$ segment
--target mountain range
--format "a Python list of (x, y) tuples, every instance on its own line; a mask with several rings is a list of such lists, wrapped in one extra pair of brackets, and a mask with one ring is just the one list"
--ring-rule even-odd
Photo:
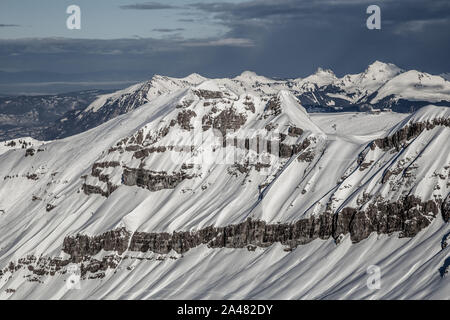
[[(272, 79), (247, 71), (232, 79), (214, 79), (226, 86), (237, 86), (266, 94), (274, 94), (280, 90), (287, 90), (294, 94), (308, 112), (327, 112), (389, 110), (396, 112), (409, 113), (429, 104), (450, 106), (450, 83), (446, 74), (432, 75), (414, 70), (406, 71), (392, 64), (375, 61), (362, 73), (345, 75), (339, 78), (330, 70), (318, 69), (316, 73), (305, 78), (289, 79)], [(62, 138), (79, 133), (99, 125), (117, 116), (139, 107), (160, 95), (198, 84), (208, 79), (197, 74), (193, 74), (184, 78), (173, 78), (155, 75), (152, 79), (115, 92), (108, 92), (96, 90), (52, 96), (33, 97), (25, 96), (0, 98), (0, 115), (3, 119), (0, 123), (0, 141), (26, 136), (41, 140), (50, 140)]]
[(110, 91), (102, 90), (90, 90), (86, 91), (76, 92), (56, 95), (20, 96), (0, 96), (0, 141), (2, 141), (29, 136), (41, 140), (48, 138), (48, 135), (44, 135), (44, 131), (56, 121), (59, 121), (68, 112), (74, 110), (83, 110), (100, 95), (108, 93)]

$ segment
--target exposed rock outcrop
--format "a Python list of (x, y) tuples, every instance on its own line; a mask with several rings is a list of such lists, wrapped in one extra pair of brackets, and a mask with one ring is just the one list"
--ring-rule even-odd
[(184, 110), (180, 112), (179, 112), (177, 116), (177, 120), (180, 127), (185, 130), (189, 131), (193, 128), (191, 124), (191, 118), (195, 117), (196, 115), (196, 113), (194, 111), (190, 110)]
[(84, 256), (93, 256), (102, 250), (109, 251), (115, 251), (121, 254), (127, 249), (130, 237), (130, 233), (123, 228), (109, 231), (97, 236), (77, 235), (74, 237), (66, 237), (63, 242), (63, 251), (70, 254), (72, 262), (80, 262)]
[(156, 191), (164, 189), (171, 189), (175, 188), (178, 184), (187, 179), (191, 179), (196, 176), (192, 174), (189, 174), (183, 170), (170, 174), (163, 171), (159, 172), (145, 169), (141, 168), (131, 168), (125, 167), (123, 172), (122, 179), (124, 185), (131, 186), (135, 185), (140, 187), (145, 188), (151, 191)]
[(341, 234), (350, 234), (353, 242), (358, 242), (368, 237), (373, 232), (380, 234), (390, 234), (394, 232), (400, 232), (400, 237), (412, 237), (430, 224), (432, 219), (438, 214), (438, 206), (436, 202), (432, 200), (422, 202), (419, 198), (412, 196), (405, 196), (402, 200), (395, 202), (387, 202), (382, 199), (370, 204), (367, 209), (362, 211), (355, 208), (347, 207), (335, 215), (333, 221), (333, 238), (338, 239)]
[(276, 116), (280, 114), (281, 114), (282, 110), (281, 106), (281, 102), (279, 98), (277, 97), (273, 97), (266, 103), (264, 118), (266, 118), (270, 116)]
[(223, 93), (219, 91), (215, 91), (200, 89), (198, 90), (193, 90), (194, 94), (201, 98), (206, 99), (219, 99), (223, 97)]
[(443, 202), (441, 206), (441, 210), (442, 216), (445, 222), (449, 222), (450, 220), (450, 195), (449, 193)]
[(291, 249), (316, 239), (326, 239), (333, 237), (337, 242), (344, 234), (350, 234), (351, 240), (356, 243), (366, 238), (373, 232), (380, 234), (390, 234), (394, 232), (400, 232), (400, 237), (412, 237), (429, 225), (431, 220), (438, 212), (438, 207), (435, 202), (431, 200), (424, 202), (413, 196), (407, 196), (402, 201), (390, 203), (379, 201), (375, 204), (371, 204), (367, 210), (363, 211), (348, 207), (334, 215), (327, 213), (290, 223), (269, 224), (263, 221), (248, 219), (242, 223), (220, 227), (209, 226), (196, 231), (187, 231), (170, 233), (164, 232), (157, 233), (137, 232), (131, 233), (124, 229), (112, 230), (98, 236), (79, 235), (66, 237), (63, 246), (63, 251), (71, 255), (71, 260), (77, 262), (81, 257), (96, 255), (100, 250), (111, 251), (116, 251), (120, 254), (127, 250), (132, 251), (145, 252), (149, 251), (162, 254), (166, 254), (173, 250), (179, 253), (183, 253), (201, 244), (205, 244), (213, 248), (244, 248), (250, 246), (266, 247), (276, 243), (281, 243)]
[(437, 126), (443, 126), (450, 127), (450, 118), (436, 118), (431, 121), (421, 122), (415, 122), (408, 125), (400, 129), (393, 134), (387, 137), (378, 139), (373, 141), (370, 146), (372, 150), (378, 147), (384, 150), (388, 150), (392, 148), (399, 150), (404, 146), (407, 141), (411, 139), (416, 137), (425, 130), (430, 130)]
[[(93, 236), (79, 234), (65, 237), (61, 249), (71, 257), (65, 259), (59, 258), (27, 256), (16, 261), (10, 262), (8, 266), (0, 270), (0, 278), (7, 274), (13, 273), (21, 269), (26, 269), (30, 272), (25, 277), (32, 282), (42, 282), (42, 277), (67, 273), (66, 267), (71, 263), (76, 263), (79, 267), (81, 279), (94, 279), (104, 277), (107, 270), (116, 268), (122, 260), (130, 257), (123, 252), (151, 252), (165, 255), (173, 251), (182, 254), (200, 245), (205, 244), (212, 248), (245, 248), (252, 252), (258, 247), (267, 247), (275, 243), (280, 243), (286, 246), (285, 252), (316, 239), (328, 239), (332, 236), (338, 243), (344, 234), (349, 234), (353, 242), (358, 242), (368, 237), (371, 232), (384, 233), (400, 232), (400, 237), (412, 237), (429, 224), (429, 219), (437, 215), (438, 207), (434, 201), (426, 201), (410, 196), (397, 203), (387, 203), (379, 201), (363, 212), (353, 208), (346, 208), (336, 215), (327, 213), (290, 223), (269, 224), (264, 221), (249, 219), (241, 223), (220, 227), (209, 226), (196, 231), (169, 232), (131, 232), (123, 228), (112, 230)], [(441, 276), (445, 276), (449, 267), (448, 258), (440, 269)], [(100, 258), (94, 258), (103, 250), (117, 253), (107, 254)], [(138, 258), (150, 260), (165, 260), (161, 256), (157, 258)]]
[(192, 232), (156, 233), (136, 232), (132, 234), (124, 229), (113, 230), (97, 236), (77, 235), (73, 237), (66, 237), (63, 244), (63, 251), (70, 254), (72, 262), (77, 262), (84, 256), (94, 256), (102, 250), (109, 251), (116, 251), (120, 254), (127, 250), (132, 251), (145, 252), (149, 251), (162, 254), (166, 254), (173, 250), (179, 253), (183, 253), (204, 243), (213, 248), (244, 248), (250, 245), (262, 247), (266, 247), (278, 242), (291, 248), (307, 243), (317, 238), (326, 239), (331, 236), (332, 228), (332, 217), (327, 214), (300, 220), (294, 223), (276, 224), (268, 224), (263, 221), (249, 219), (239, 224), (222, 227), (208, 227)]
[(217, 116), (213, 114), (208, 114), (202, 117), (202, 126), (204, 131), (210, 129), (211, 127), (220, 131), (223, 137), (226, 135), (227, 130), (238, 130), (241, 126), (245, 124), (247, 118), (244, 114), (238, 113), (232, 106), (220, 112)]
[[(110, 168), (114, 168), (120, 166), (120, 163), (115, 161), (110, 161), (108, 162), (98, 162), (93, 164), (91, 171), (91, 176), (98, 178), (99, 181), (103, 182), (106, 186), (106, 190), (98, 186), (89, 185), (86, 181), (83, 183), (82, 188), (83, 192), (87, 195), (94, 194), (99, 194), (103, 196), (107, 197), (120, 186), (114, 184), (110, 182), (109, 176), (105, 174), (102, 174), (103, 169)], [(86, 176), (83, 177), (86, 179)]]

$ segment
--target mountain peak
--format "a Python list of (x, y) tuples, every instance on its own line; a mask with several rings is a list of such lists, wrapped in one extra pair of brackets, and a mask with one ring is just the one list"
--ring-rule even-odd
[(396, 64), (382, 62), (382, 61), (377, 60), (373, 62), (373, 63), (369, 65), (365, 72), (366, 73), (381, 73), (398, 74), (402, 72), (403, 70), (395, 65)]
[(318, 67), (318, 68), (314, 74), (317, 75), (328, 75), (335, 76), (334, 72), (330, 69), (325, 69), (321, 67)]
[(198, 84), (208, 79), (206, 78), (201, 75), (197, 73), (193, 73), (181, 79), (182, 80), (196, 84)]
[(264, 76), (259, 75), (252, 71), (244, 71), (238, 76), (233, 79), (235, 79), (240, 81), (249, 82), (267, 82), (272, 80)]
[(332, 83), (337, 80), (337, 78), (333, 71), (329, 69), (324, 69), (320, 67), (319, 67), (315, 73), (307, 77), (302, 80), (300, 80), (301, 83), (310, 84), (314, 84), (320, 87), (331, 84)]
[(240, 75), (240, 77), (258, 77), (258, 76), (255, 72), (247, 70), (245, 71), (243, 71)]

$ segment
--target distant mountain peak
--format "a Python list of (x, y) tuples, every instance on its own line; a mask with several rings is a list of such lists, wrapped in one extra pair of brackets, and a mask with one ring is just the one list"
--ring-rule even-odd
[(318, 86), (319, 87), (325, 86), (331, 84), (337, 80), (337, 78), (333, 71), (329, 69), (324, 69), (320, 67), (319, 67), (315, 73), (301, 80), (300, 81), (301, 84), (305, 85), (306, 84), (309, 88), (309, 84), (313, 84)]
[(378, 60), (376, 60), (376, 61), (369, 65), (367, 69), (365, 71), (366, 74), (372, 73), (385, 73), (394, 74), (396, 75), (404, 71), (402, 69), (391, 63), (385, 63)]
[(319, 66), (314, 74), (319, 75), (330, 75), (335, 76), (334, 72), (330, 69), (327, 69), (320, 67)]
[(239, 75), (242, 77), (258, 77), (258, 74), (256, 72), (247, 70), (245, 71), (244, 71)]
[(190, 82), (197, 84), (198, 84), (208, 79), (206, 78), (201, 75), (197, 73), (193, 73), (183, 78), (182, 79), (182, 80)]
[(256, 73), (252, 71), (245, 71), (233, 79), (245, 82), (264, 82), (273, 81), (273, 80), (264, 76), (259, 75)]

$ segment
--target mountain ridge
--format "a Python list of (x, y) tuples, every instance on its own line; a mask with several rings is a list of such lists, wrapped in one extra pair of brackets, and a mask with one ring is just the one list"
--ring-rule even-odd
[[(152, 80), (138, 84), (110, 95), (100, 97), (88, 107), (72, 121), (56, 124), (58, 134), (52, 133), (48, 136), (47, 140), (74, 134), (97, 125), (117, 114), (124, 114), (128, 110), (121, 105), (128, 101), (133, 101), (129, 107), (133, 109), (147, 102), (159, 94), (165, 94), (181, 88), (208, 82), (230, 87), (237, 92), (250, 91), (256, 91), (274, 94), (280, 90), (288, 90), (294, 94), (308, 111), (334, 112), (345, 111), (365, 111), (375, 109), (388, 109), (398, 112), (410, 112), (430, 103), (439, 104), (446, 106), (450, 106), (450, 82), (439, 76), (434, 76), (416, 71), (405, 71), (392, 64), (376, 61), (360, 74), (346, 75), (338, 79), (331, 70), (318, 69), (316, 73), (305, 78), (278, 80), (259, 75), (251, 71), (245, 71), (232, 79), (209, 79), (194, 73), (184, 78), (173, 78), (156, 75)], [(106, 114), (101, 117), (95, 112), (90, 112), (104, 109)], [(132, 97), (139, 92), (141, 98), (137, 99)], [(106, 111), (111, 108), (115, 111)]]

